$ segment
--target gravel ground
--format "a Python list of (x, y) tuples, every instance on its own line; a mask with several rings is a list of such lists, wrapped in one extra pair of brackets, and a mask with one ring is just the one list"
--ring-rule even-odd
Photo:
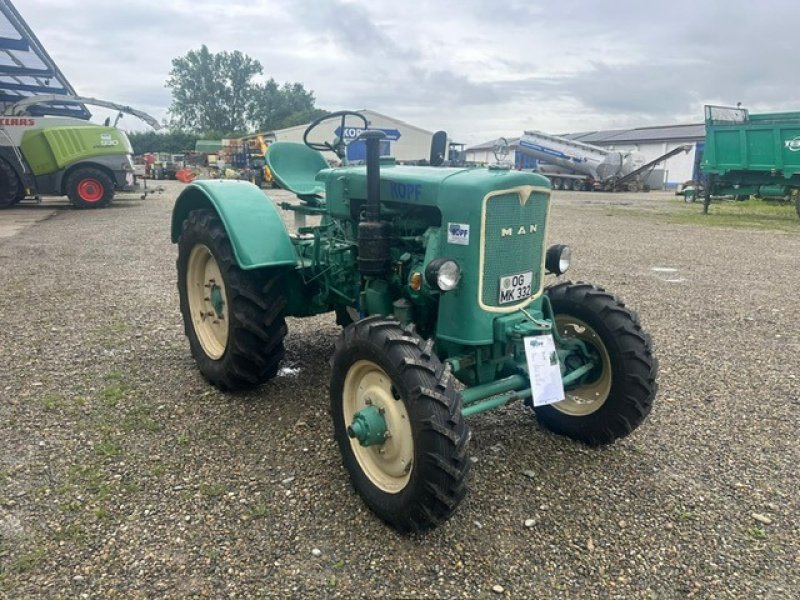
[(341, 597), (788, 598), (800, 590), (800, 455), (796, 442), (800, 362), (797, 258), (800, 254), (800, 235), (669, 225), (646, 209), (681, 206), (672, 195), (555, 193), (550, 238), (572, 244), (577, 265), (571, 277), (607, 287), (635, 307), (654, 338), (661, 366), (659, 395), (650, 418), (632, 437), (598, 451), (545, 432), (517, 406), (471, 418), (473, 467), (469, 494), (452, 520), (424, 536), (400, 536), (374, 518), (351, 489), (333, 440), (327, 409), (328, 358), (338, 331), (331, 316), (290, 321), (284, 374), (252, 394), (222, 394), (205, 383), (196, 371), (182, 331), (174, 274), (175, 247), (168, 240), (169, 214), (179, 185), (170, 183), (164, 196), (120, 202), (101, 212), (64, 210), (0, 242), (0, 374), (0, 596), (12, 598)]

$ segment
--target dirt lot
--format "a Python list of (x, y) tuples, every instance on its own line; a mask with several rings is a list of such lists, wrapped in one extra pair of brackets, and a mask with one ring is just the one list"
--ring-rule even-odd
[(547, 433), (518, 406), (471, 418), (473, 467), (469, 495), (452, 520), (427, 535), (401, 537), (375, 519), (352, 491), (333, 440), (327, 409), (328, 358), (338, 331), (331, 316), (291, 322), (283, 375), (252, 394), (222, 394), (205, 383), (195, 369), (182, 331), (174, 274), (175, 247), (168, 240), (169, 213), (180, 185), (172, 183), (160, 198), (120, 201), (105, 211), (76, 211), (52, 202), (44, 208), (19, 206), (20, 227), (0, 212), (8, 233), (0, 242), (0, 593), (8, 598), (349, 597), (789, 598), (800, 588), (800, 453), (796, 444), (800, 389), (799, 223), (782, 228), (709, 228), (675, 221), (688, 208), (668, 193), (606, 195), (556, 192), (549, 238), (572, 244), (576, 266), (570, 277), (603, 285), (635, 307), (654, 338), (661, 365), (659, 394), (651, 418), (627, 440), (598, 451)]

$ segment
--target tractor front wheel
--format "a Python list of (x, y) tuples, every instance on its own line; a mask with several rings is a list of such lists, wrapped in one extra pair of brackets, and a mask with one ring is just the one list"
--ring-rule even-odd
[(114, 195), (114, 183), (109, 175), (99, 169), (91, 168), (81, 168), (71, 173), (68, 177), (66, 183), (67, 196), (76, 208), (103, 208), (110, 204)]
[(565, 388), (565, 399), (560, 402), (535, 408), (537, 419), (550, 430), (593, 446), (607, 444), (630, 433), (643, 422), (650, 411), (657, 389), (657, 360), (653, 355), (650, 337), (643, 330), (635, 313), (626, 308), (622, 302), (604, 290), (589, 284), (565, 282), (550, 287), (546, 291), (555, 315), (556, 325), (560, 337), (578, 339), (595, 359), (596, 367), (572, 386)]
[(178, 245), (177, 271), (180, 306), (191, 351), (203, 376), (214, 385), (225, 390), (239, 390), (252, 388), (274, 377), (284, 354), (283, 341), (287, 331), (284, 315), (286, 299), (280, 288), (280, 278), (276, 273), (267, 271), (242, 271), (236, 263), (228, 235), (217, 214), (210, 210), (196, 210), (188, 213)]
[(451, 516), (466, 493), (466, 480), (470, 465), (466, 454), (470, 434), (461, 411), (461, 400), (454, 388), (451, 376), (434, 352), (432, 342), (423, 340), (412, 329), (402, 328), (396, 320), (373, 316), (348, 325), (338, 339), (331, 362), (332, 372), (330, 396), (335, 438), (354, 487), (370, 508), (382, 519), (401, 532), (429, 529)]

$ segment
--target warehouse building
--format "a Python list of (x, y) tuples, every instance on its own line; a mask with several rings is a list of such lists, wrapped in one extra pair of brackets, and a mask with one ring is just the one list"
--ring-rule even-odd
[[(384, 131), (386, 138), (381, 145), (381, 156), (392, 156), (399, 162), (404, 162), (426, 160), (430, 159), (431, 144), (433, 133), (424, 129), (368, 109), (355, 111), (365, 115), (371, 129), (379, 129)], [(273, 132), (277, 141), (303, 142), (303, 134), (309, 124), (304, 124)], [(339, 120), (332, 119), (321, 125), (321, 129), (314, 133), (314, 141), (332, 141), (338, 136)], [(348, 143), (348, 161), (357, 161), (366, 159), (366, 149), (363, 141), (359, 140)], [(344, 135), (346, 140), (355, 140), (361, 132), (360, 128), (352, 127), (345, 130)], [(358, 122), (357, 118), (348, 118), (347, 124)]]
[[(644, 155), (646, 162), (653, 160), (682, 145), (689, 145), (692, 149), (687, 153), (677, 154), (655, 168), (648, 179), (648, 183), (654, 188), (673, 188), (677, 185), (697, 178), (705, 140), (705, 124), (688, 124), (586, 132), (567, 134), (563, 137), (611, 150), (620, 151), (638, 151)], [(490, 164), (497, 162), (493, 154), (494, 140), (466, 149), (466, 160), (471, 163)], [(510, 151), (508, 160), (513, 160), (516, 168), (536, 168), (536, 160), (516, 151), (518, 138), (509, 139)]]

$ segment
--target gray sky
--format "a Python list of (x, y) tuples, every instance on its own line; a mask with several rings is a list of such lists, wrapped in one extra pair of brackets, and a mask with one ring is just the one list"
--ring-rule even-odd
[(299, 81), (315, 93), (318, 106), (329, 110), (369, 108), (432, 130), (446, 129), (452, 138), (471, 144), (533, 128), (552, 133), (701, 121), (704, 103), (735, 104), (738, 100), (753, 111), (800, 110), (800, 70), (798, 66), (800, 3), (794, 0), (737, 1), (669, 0), (658, 3), (641, 0), (590, 1), (490, 0), (391, 1), (383, 0), (176, 0), (113, 2), (106, 0), (16, 0), (15, 5), (79, 93), (129, 104), (163, 118), (171, 99), (165, 84), (172, 59), (206, 43), (212, 51), (239, 49), (262, 62), (266, 75), (280, 81)]

